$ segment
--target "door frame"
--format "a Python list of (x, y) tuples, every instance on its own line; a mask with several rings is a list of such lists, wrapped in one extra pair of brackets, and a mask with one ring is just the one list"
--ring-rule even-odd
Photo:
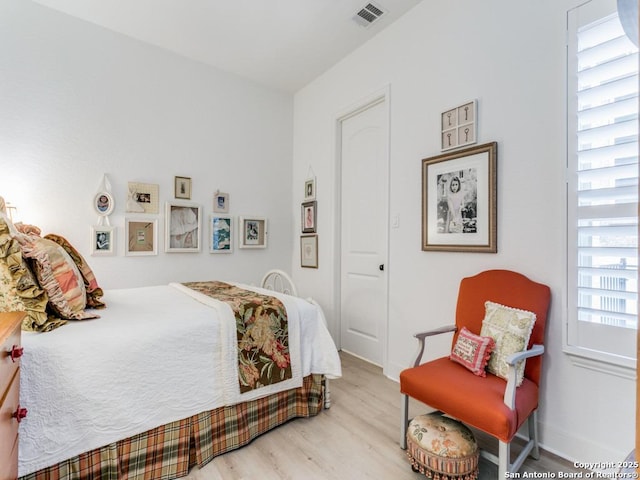
[(390, 85), (386, 86), (362, 98), (351, 105), (337, 112), (334, 116), (334, 140), (335, 196), (334, 203), (335, 207), (334, 216), (334, 296), (333, 300), (336, 312), (336, 324), (334, 336), (338, 350), (342, 348), (341, 274), (342, 236), (341, 226), (342, 216), (342, 133), (341, 123), (345, 120), (367, 109), (380, 103), (384, 103), (386, 124), (386, 144), (384, 148), (386, 156), (387, 182), (384, 211), (379, 213), (384, 216), (386, 227), (385, 242), (386, 248), (384, 260), (386, 278), (385, 305), (383, 333), (384, 339), (382, 346), (383, 372), (386, 368), (388, 355), (389, 310), (389, 261), (390, 239), (389, 233), (390, 189), (389, 175), (390, 167)]

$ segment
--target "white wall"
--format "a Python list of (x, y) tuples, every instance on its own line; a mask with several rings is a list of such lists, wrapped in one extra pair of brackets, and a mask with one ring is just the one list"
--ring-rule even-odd
[[(544, 447), (571, 459), (593, 462), (622, 460), (634, 446), (635, 381), (575, 366), (562, 350), (563, 308), (565, 294), (565, 249), (563, 200), (565, 155), (565, 38), (566, 11), (577, 2), (550, 0), (532, 2), (456, 0), (423, 1), (405, 16), (294, 96), (294, 201), (299, 204), (303, 196), (302, 185), (311, 167), (317, 178), (319, 266), (317, 270), (299, 268), (298, 251), (293, 256), (294, 278), (302, 295), (315, 297), (323, 306), (335, 337), (339, 331), (335, 290), (339, 256), (336, 241), (336, 189), (335, 120), (339, 112), (388, 85), (390, 89), (390, 216), (399, 216), (399, 228), (390, 230), (389, 269), (389, 335), (384, 372), (393, 379), (409, 364), (416, 348), (412, 333), (452, 322), (459, 279), (489, 268), (512, 268), (552, 287), (553, 297), (549, 320), (539, 430)], [(421, 252), (421, 159), (439, 154), (439, 113), (473, 99), (478, 99), (479, 143), (498, 141), (498, 254)], [(448, 352), (449, 338), (432, 343), (432, 358)]]
[[(257, 283), (268, 268), (289, 269), (293, 245), (291, 207), (292, 97), (249, 82), (28, 1), (0, 0), (0, 195), (17, 206), (22, 220), (40, 226), (44, 233), (57, 233), (69, 239), (90, 262), (103, 288), (116, 288), (200, 279), (224, 279)], [(230, 214), (267, 216), (270, 231), (267, 250), (236, 250), (231, 254), (208, 254), (206, 221), (202, 253), (164, 253), (162, 237), (158, 257), (124, 257), (124, 221), (128, 181), (159, 184), (161, 213), (167, 200), (173, 200), (174, 175), (193, 177), (193, 201), (203, 206), (205, 221), (211, 212), (215, 189), (230, 193)], [(90, 257), (90, 226), (98, 220), (91, 203), (105, 172), (112, 184), (117, 208), (109, 221), (119, 229), (116, 257)], [(158, 215), (161, 238), (164, 224), (163, 215)]]
[[(211, 278), (257, 282), (268, 267), (292, 268), (302, 296), (314, 296), (324, 307), (334, 335), (337, 331), (335, 279), (337, 262), (334, 120), (340, 111), (388, 85), (391, 92), (391, 132), (390, 215), (399, 215), (400, 228), (390, 230), (389, 277), (389, 340), (384, 372), (393, 378), (408, 364), (415, 348), (412, 333), (451, 321), (459, 278), (487, 268), (512, 268), (552, 287), (553, 299), (549, 325), (540, 424), (544, 446), (567, 457), (591, 462), (623, 459), (633, 445), (635, 392), (633, 381), (574, 366), (562, 350), (564, 287), (564, 240), (563, 189), (565, 144), (564, 57), (565, 13), (573, 0), (526, 2), (495, 0), (424, 1), (402, 19), (297, 94), (294, 98), (278, 93), (26, 1), (0, 0), (0, 194), (19, 207), (22, 219), (69, 238), (89, 260), (104, 288), (114, 288)], [(420, 251), (420, 160), (439, 153), (439, 113), (476, 97), (479, 103), (479, 141), (498, 141), (498, 255), (424, 252)], [(173, 175), (192, 176), (194, 200), (210, 213), (213, 192), (218, 188), (231, 194), (231, 214), (265, 215), (271, 223), (268, 250), (236, 251), (230, 255), (160, 253), (157, 257), (124, 257), (123, 243), (126, 185), (130, 181), (160, 184), (161, 204), (173, 197)], [(90, 205), (104, 172), (110, 176), (117, 205), (111, 220), (119, 229), (117, 257), (89, 257), (89, 230), (97, 218)], [(310, 166), (317, 177), (320, 269), (299, 269), (299, 206)], [(449, 342), (442, 340), (431, 350), (432, 357), (446, 352)]]

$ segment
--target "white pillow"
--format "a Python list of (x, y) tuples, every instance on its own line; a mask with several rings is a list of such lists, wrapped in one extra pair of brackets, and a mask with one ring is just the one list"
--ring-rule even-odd
[[(535, 313), (503, 305), (490, 301), (485, 301), (485, 315), (480, 334), (482, 336), (489, 336), (494, 339), (495, 345), (487, 366), (487, 371), (508, 381), (509, 367), (505, 359), (512, 354), (526, 350), (536, 319)], [(524, 377), (525, 359), (517, 363), (517, 386), (521, 385)]]

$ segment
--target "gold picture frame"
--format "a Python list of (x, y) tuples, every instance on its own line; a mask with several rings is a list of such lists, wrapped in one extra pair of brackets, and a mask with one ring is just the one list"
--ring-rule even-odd
[(190, 200), (191, 198), (192, 181), (190, 177), (175, 176), (174, 181), (174, 197), (177, 199), (181, 199)]
[(497, 141), (481, 145), (424, 159), (422, 163), (422, 251), (448, 251), (497, 253)]

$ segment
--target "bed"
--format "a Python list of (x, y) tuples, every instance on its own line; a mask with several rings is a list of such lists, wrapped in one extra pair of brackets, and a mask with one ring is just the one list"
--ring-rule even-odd
[[(94, 278), (93, 293), (100, 292), (94, 299), (107, 305), (98, 311), (99, 318), (63, 321), (45, 332), (23, 331), (24, 353), (21, 366), (21, 403), (29, 411), (19, 428), (19, 479), (170, 479), (185, 476), (193, 466), (202, 467), (218, 455), (240, 447), (290, 419), (317, 415), (323, 407), (324, 380), (341, 376), (340, 359), (326, 327), (321, 309), (315, 302), (260, 287), (216, 280), (104, 291), (96, 287)], [(241, 342), (243, 319), (256, 324), (261, 318), (275, 319), (273, 312), (260, 316), (256, 298), (267, 299), (284, 312), (277, 329), (277, 341), (264, 342), (258, 355)], [(0, 217), (0, 266), (16, 261), (16, 235), (11, 235), (5, 217)], [(262, 359), (258, 374), (251, 378), (242, 359), (245, 354)], [(28, 267), (30, 251), (22, 247), (21, 266)], [(73, 259), (80, 270), (87, 265), (76, 251)], [(37, 308), (24, 296), (25, 310)], [(94, 309), (84, 308), (84, 315), (95, 316)], [(91, 290), (91, 279), (84, 278), (86, 291)], [(253, 302), (250, 312), (244, 300)], [(227, 297), (217, 296), (223, 290)]]

